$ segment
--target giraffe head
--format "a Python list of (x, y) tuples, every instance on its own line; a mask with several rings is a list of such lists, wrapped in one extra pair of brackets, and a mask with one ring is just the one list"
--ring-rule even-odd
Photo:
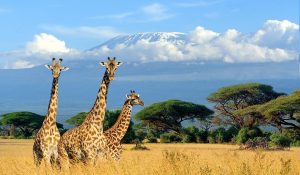
[(129, 102), (132, 106), (135, 105), (139, 105), (144, 106), (144, 102), (140, 99), (139, 94), (132, 90), (129, 92), (132, 92), (128, 95), (126, 95), (127, 102), (128, 100)]
[(61, 57), (57, 62), (55, 58), (53, 58), (52, 61), (52, 65), (45, 65), (46, 68), (52, 71), (52, 74), (54, 78), (58, 78), (60, 75), (61, 71), (66, 71), (70, 68), (66, 67), (63, 67), (62, 68), (61, 63), (63, 59)]
[(112, 58), (108, 57), (108, 61), (106, 62), (100, 62), (100, 65), (106, 67), (106, 70), (108, 74), (109, 80), (114, 80), (115, 69), (116, 70), (121, 64), (122, 66), (122, 62), (116, 61), (116, 58), (114, 57)]

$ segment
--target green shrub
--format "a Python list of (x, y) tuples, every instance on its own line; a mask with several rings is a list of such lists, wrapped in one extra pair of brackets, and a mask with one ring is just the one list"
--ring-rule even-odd
[(300, 140), (298, 140), (293, 142), (292, 142), (291, 146), (300, 147)]
[(285, 148), (290, 147), (292, 140), (287, 136), (279, 132), (277, 132), (273, 133), (270, 137), (270, 145), (276, 148), (282, 149)]
[(131, 150), (148, 150), (150, 149), (143, 145), (143, 144), (139, 139), (135, 139), (134, 138), (133, 143), (135, 143), (135, 145), (132, 149), (131, 147)]
[(196, 142), (199, 143), (207, 143), (208, 141), (208, 133), (209, 135), (208, 131), (202, 130), (201, 129), (196, 137)]
[(259, 137), (263, 136), (263, 135), (262, 131), (258, 128), (253, 128), (251, 129), (247, 128), (243, 128), (237, 133), (239, 134), (237, 134), (235, 139), (238, 144), (242, 144), (246, 143), (249, 139), (254, 139), (255, 137)]
[(182, 143), (192, 143), (194, 139), (193, 140), (193, 136), (189, 135), (185, 134), (187, 135), (183, 135), (182, 138)]
[(212, 144), (215, 143), (216, 143), (215, 138), (212, 136), (208, 136), (208, 142)]
[(178, 134), (174, 132), (169, 132), (171, 133), (165, 133), (160, 135), (160, 142), (163, 143), (170, 143), (174, 142), (178, 143), (176, 142), (181, 142), (182, 139), (181, 138)]
[(182, 142), (185, 143), (196, 143), (197, 141), (197, 136), (199, 139), (199, 130), (198, 128), (194, 126), (191, 126), (183, 129), (183, 133), (181, 137), (182, 137)]
[(238, 133), (236, 137), (236, 141), (238, 144), (242, 144), (246, 143), (246, 142), (249, 138), (248, 133), (247, 135), (248, 131), (248, 128), (242, 128)]
[(232, 126), (230, 127), (226, 130), (226, 134), (227, 138), (226, 139), (228, 142), (232, 140), (238, 133), (239, 131), (236, 127)]

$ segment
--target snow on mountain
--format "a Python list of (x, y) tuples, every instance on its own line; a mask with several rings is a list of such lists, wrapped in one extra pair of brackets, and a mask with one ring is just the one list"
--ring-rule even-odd
[(121, 35), (111, 39), (91, 49), (90, 50), (90, 51), (99, 49), (100, 48), (103, 46), (105, 46), (110, 49), (115, 48), (118, 44), (122, 44), (126, 46), (129, 46), (135, 44), (140, 41), (143, 40), (145, 40), (151, 42), (162, 41), (166, 41), (176, 45), (182, 45), (187, 43), (188, 42), (188, 38), (187, 34), (178, 32), (156, 32), (152, 33), (149, 32), (145, 33), (141, 33), (126, 35)]

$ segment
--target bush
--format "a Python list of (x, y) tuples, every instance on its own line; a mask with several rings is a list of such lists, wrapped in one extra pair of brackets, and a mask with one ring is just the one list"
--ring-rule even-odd
[(182, 139), (181, 138), (178, 134), (174, 132), (169, 132), (171, 133), (165, 133), (160, 135), (160, 142), (163, 143), (179, 142), (181, 142)]
[(208, 141), (210, 143), (220, 143), (227, 142), (229, 141), (228, 137), (229, 138), (227, 134), (226, 129), (222, 127), (219, 127), (221, 128), (217, 128), (216, 130), (213, 130), (209, 132)]
[(202, 130), (200, 130), (196, 138), (196, 142), (199, 143), (207, 143), (208, 141), (208, 133), (209, 135), (208, 131)]
[(249, 139), (255, 139), (253, 138), (258, 137), (263, 136), (263, 135), (262, 131), (258, 128), (253, 128), (251, 129), (247, 128), (244, 128), (240, 129), (240, 130), (236, 136), (236, 139), (235, 139), (238, 144), (242, 144), (246, 143)]
[(183, 143), (196, 143), (197, 141), (198, 139), (199, 141), (199, 130), (198, 128), (194, 126), (191, 126), (183, 129), (182, 140)]
[(226, 137), (227, 135), (226, 141), (230, 142), (231, 141), (232, 141), (234, 137), (238, 134), (239, 131), (236, 127), (233, 126), (229, 127), (226, 131)]
[(287, 136), (279, 132), (277, 132), (273, 133), (270, 137), (270, 145), (278, 149), (282, 149), (290, 147), (292, 140)]
[(147, 142), (148, 143), (157, 143), (157, 138), (153, 137), (148, 137), (146, 138)]
[(188, 134), (182, 136), (182, 143), (191, 143), (195, 141), (195, 140), (192, 135), (186, 135)]
[(216, 143), (215, 140), (216, 139), (212, 136), (208, 136), (208, 142), (212, 144), (215, 143)]
[(148, 150), (150, 149), (143, 145), (143, 144), (139, 139), (135, 139), (134, 141), (133, 139), (133, 143), (135, 143), (135, 145), (132, 149), (131, 147), (131, 150)]
[(292, 142), (291, 146), (300, 147), (300, 140), (298, 140), (293, 142)]

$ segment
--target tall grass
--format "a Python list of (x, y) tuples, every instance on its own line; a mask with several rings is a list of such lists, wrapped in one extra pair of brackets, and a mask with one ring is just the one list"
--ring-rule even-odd
[[(125, 149), (120, 162), (99, 161), (96, 167), (88, 167), (79, 164), (71, 167), (69, 172), (62, 172), (41, 166), (40, 174), (71, 174), (77, 175), (86, 174), (90, 175), (94, 174), (117, 175), (181, 175), (300, 175), (300, 148), (293, 148), (289, 151), (256, 151), (238, 150), (237, 146), (228, 145), (196, 144), (146, 144), (150, 151), (142, 151), (130, 150), (135, 145), (124, 145)], [(32, 140), (0, 140), (0, 174), (16, 175), (21, 174), (27, 174), (32, 175), (37, 172), (33, 164), (32, 153)]]

